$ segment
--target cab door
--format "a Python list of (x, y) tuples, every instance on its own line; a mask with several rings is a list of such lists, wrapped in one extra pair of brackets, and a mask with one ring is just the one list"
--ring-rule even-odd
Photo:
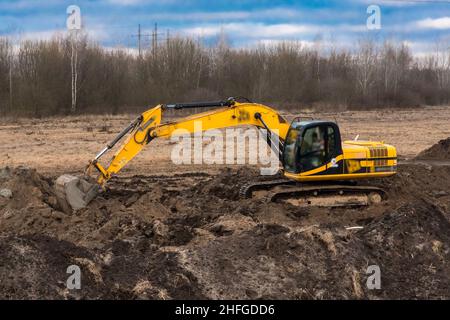
[(340, 174), (344, 173), (343, 157), (338, 157), (343, 155), (341, 139), (339, 129), (336, 124), (332, 123), (326, 126), (326, 150), (327, 174)]
[(320, 123), (316, 124), (312, 124), (304, 128), (300, 145), (297, 156), (297, 160), (299, 171), (303, 173), (320, 168), (324, 169), (314, 173), (315, 174), (322, 174), (325, 172), (329, 174), (343, 173), (342, 161), (338, 161), (337, 157), (342, 153), (342, 149), (339, 130), (335, 124), (331, 123)]

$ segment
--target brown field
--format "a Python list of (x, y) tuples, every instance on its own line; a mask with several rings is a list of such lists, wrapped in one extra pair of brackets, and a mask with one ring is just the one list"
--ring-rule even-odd
[[(126, 167), (88, 207), (69, 214), (62, 211), (55, 198), (54, 181), (62, 173), (81, 174), (88, 161), (134, 117), (130, 115), (114, 116), (87, 116), (39, 119), (1, 119), (0, 124), (0, 188), (4, 195), (0, 195), (0, 299), (11, 299), (274, 299), (450, 299), (450, 167), (447, 162), (402, 162), (395, 177), (366, 182), (385, 190), (388, 196), (382, 203), (365, 207), (344, 208), (298, 207), (287, 201), (267, 202), (262, 198), (242, 199), (238, 190), (248, 182), (264, 179), (255, 168), (248, 166), (175, 166), (170, 160), (171, 144), (166, 140), (155, 140)], [(434, 145), (425, 155), (430, 160), (450, 160), (450, 140), (437, 141), (450, 138), (450, 108), (435, 107), (407, 110), (373, 111), (348, 111), (340, 113), (321, 113), (303, 112), (300, 116), (337, 120), (345, 139), (353, 139), (358, 133), (361, 140), (382, 140), (397, 147), (401, 159), (411, 158)], [(81, 291), (66, 288), (67, 267), (76, 264), (82, 269)], [(366, 286), (369, 265), (379, 265), (381, 272), (381, 289), (373, 290)]]

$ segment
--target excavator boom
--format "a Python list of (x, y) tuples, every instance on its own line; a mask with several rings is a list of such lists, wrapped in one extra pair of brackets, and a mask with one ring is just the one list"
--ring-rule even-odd
[[(95, 196), (95, 191), (101, 187), (115, 174), (119, 173), (122, 168), (130, 161), (149, 143), (156, 138), (169, 138), (179, 130), (193, 134), (199, 130), (203, 131), (245, 125), (249, 125), (268, 130), (268, 140), (272, 134), (277, 134), (281, 145), (285, 138), (289, 129), (289, 124), (279, 113), (267, 106), (260, 104), (248, 102), (237, 102), (233, 97), (224, 101), (180, 104), (159, 105), (144, 112), (109, 143), (89, 164), (85, 173), (89, 177), (94, 167), (99, 173), (95, 183), (88, 187), (86, 183), (86, 179), (82, 179), (65, 175), (59, 178), (56, 183), (58, 198), (63, 207), (81, 208), (89, 203)], [(170, 109), (201, 108), (210, 108), (217, 107), (219, 108), (186, 117), (177, 121), (162, 123), (163, 112)], [(108, 166), (104, 167), (100, 161), (103, 156), (125, 137), (126, 139), (123, 145), (117, 150)], [(201, 121), (200, 129), (195, 125)], [(280, 155), (282, 150), (277, 149)]]
[[(260, 104), (252, 103), (241, 103), (237, 102), (233, 99), (229, 99), (225, 101), (201, 103), (178, 104), (168, 105), (159, 105), (145, 112), (125, 129), (113, 142), (107, 145), (91, 163), (100, 173), (97, 183), (102, 186), (112, 175), (116, 174), (143, 149), (142, 148), (156, 138), (168, 138), (178, 131), (183, 129), (183, 132), (195, 133), (199, 130), (203, 131), (245, 125), (251, 125), (262, 128), (268, 129), (271, 133), (275, 133), (279, 135), (279, 140), (283, 141), (289, 128), (287, 121), (277, 112), (271, 108)], [(170, 109), (176, 109), (210, 107), (219, 107), (220, 108), (193, 115), (173, 122), (161, 123), (163, 111)], [(99, 163), (99, 159), (127, 134), (129, 134), (129, 136), (124, 144), (115, 154), (112, 160), (106, 169)], [(201, 123), (200, 128), (195, 125)]]

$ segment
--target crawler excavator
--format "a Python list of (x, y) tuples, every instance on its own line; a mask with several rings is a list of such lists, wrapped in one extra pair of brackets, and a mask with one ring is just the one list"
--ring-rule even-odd
[[(281, 165), (281, 178), (260, 182), (249, 182), (241, 188), (241, 196), (248, 198), (261, 191), (266, 191), (266, 201), (286, 201), (296, 205), (317, 205), (334, 206), (365, 205), (380, 202), (387, 196), (381, 188), (368, 185), (360, 185), (355, 181), (392, 176), (396, 173), (397, 155), (395, 147), (382, 142), (364, 141), (341, 141), (340, 129), (335, 122), (327, 121), (295, 119), (289, 124), (281, 114), (270, 107), (247, 100), (229, 98), (223, 101), (213, 102), (170, 104), (161, 104), (144, 112), (127, 127), (89, 162), (85, 177), (91, 176), (92, 169), (99, 171), (95, 183), (89, 183), (87, 179), (66, 175), (59, 177), (56, 182), (56, 192), (58, 200), (63, 207), (75, 210), (85, 207), (102, 189), (111, 177), (115, 175), (148, 144), (155, 139), (171, 137), (178, 128), (193, 133), (199, 128), (193, 124), (197, 121), (202, 121), (201, 131), (245, 125), (255, 126), (259, 129), (265, 129), (268, 143), (278, 154)], [(162, 122), (163, 112), (172, 109), (178, 110), (188, 108), (210, 108), (207, 111), (171, 122)], [(127, 139), (114, 155), (108, 166), (101, 165), (100, 159), (123, 138)], [(274, 138), (280, 142), (275, 146)]]

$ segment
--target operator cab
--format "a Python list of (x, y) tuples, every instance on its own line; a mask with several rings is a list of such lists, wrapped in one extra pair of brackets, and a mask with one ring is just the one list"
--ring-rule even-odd
[(339, 128), (334, 122), (324, 121), (300, 121), (295, 118), (291, 125), (286, 138), (284, 146), (283, 160), (284, 168), (286, 172), (297, 174), (307, 172), (325, 166), (327, 173), (342, 173), (342, 168), (336, 160), (338, 156), (343, 154), (342, 149), (341, 138)]

